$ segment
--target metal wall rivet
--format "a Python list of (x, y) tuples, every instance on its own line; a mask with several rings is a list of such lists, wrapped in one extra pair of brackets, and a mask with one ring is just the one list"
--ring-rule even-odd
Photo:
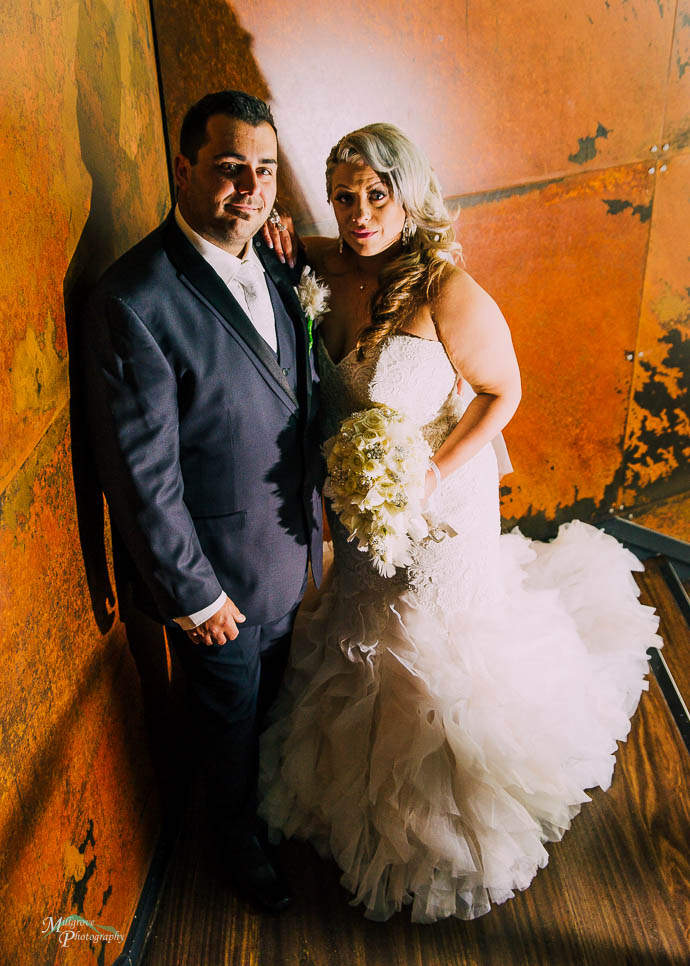
[(660, 167), (660, 172), (663, 172), (667, 170), (667, 166), (666, 164), (662, 164)]
[(662, 150), (664, 151), (668, 151), (670, 146), (669, 143), (665, 143), (663, 146)]
[(655, 153), (658, 151), (658, 147), (656, 144), (651, 147), (651, 153)]
[(650, 175), (655, 173), (656, 172), (656, 168), (653, 166), (648, 169), (648, 172)]

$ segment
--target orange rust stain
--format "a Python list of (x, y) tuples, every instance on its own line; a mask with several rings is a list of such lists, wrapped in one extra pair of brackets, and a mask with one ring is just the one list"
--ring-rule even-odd
[(626, 470), (622, 501), (628, 503), (644, 501), (654, 497), (656, 489), (648, 489), (672, 479), (677, 490), (679, 477), (690, 484), (690, 265), (687, 258), (690, 247), (690, 154), (671, 154), (666, 161), (666, 170), (657, 174), (653, 215), (636, 353), (630, 412), (626, 438)]
[(513, 192), (467, 198), (456, 230), (465, 250), (468, 271), (494, 296), (510, 323), (523, 377), (523, 401), (506, 434), (516, 472), (504, 479), (503, 514), (510, 519), (539, 516), (543, 521), (559, 520), (578, 513), (587, 516), (604, 507), (621, 465), (622, 445), (633, 367), (628, 357), (634, 349), (649, 227), (648, 215), (653, 183), (645, 165), (634, 165)]
[(86, 872), (86, 864), (83, 852), (77, 846), (70, 842), (63, 849), (63, 862), (65, 878), (80, 881), (84, 876)]

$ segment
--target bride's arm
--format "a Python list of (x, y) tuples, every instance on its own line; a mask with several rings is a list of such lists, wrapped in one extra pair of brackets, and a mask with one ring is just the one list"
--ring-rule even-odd
[[(460, 421), (433, 457), (442, 477), (447, 477), (466, 462), (499, 433), (515, 413), (521, 397), (520, 374), (507, 323), (493, 299), (463, 269), (455, 269), (444, 281), (439, 296), (430, 307), (432, 318), (438, 335), (455, 370), (467, 380), (476, 394)], [(435, 488), (434, 474), (430, 471), (427, 481), (427, 493)]]

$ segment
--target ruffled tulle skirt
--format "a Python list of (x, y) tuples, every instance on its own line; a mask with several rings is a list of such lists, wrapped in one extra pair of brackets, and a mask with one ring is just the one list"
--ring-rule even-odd
[(420, 606), (414, 594), (403, 594), (392, 602), (338, 579), (337, 565), (311, 610), (305, 607), (297, 619), (288, 674), (261, 746), (260, 811), (273, 833), (310, 840), (321, 855), (333, 857), (342, 869), (342, 881), (371, 919), (384, 920), (409, 902), (413, 921), (428, 922), (450, 916), (473, 919), (526, 887), (549, 858), (543, 843), (560, 839), (588, 797), (586, 789), (610, 786), (617, 742), (624, 739), (645, 682), (648, 646), (660, 646), (653, 609), (640, 605), (631, 571), (643, 569), (636, 559), (611, 537), (583, 523), (565, 524), (551, 543), (531, 542), (516, 531), (500, 537), (500, 594), (489, 607), (444, 612)]

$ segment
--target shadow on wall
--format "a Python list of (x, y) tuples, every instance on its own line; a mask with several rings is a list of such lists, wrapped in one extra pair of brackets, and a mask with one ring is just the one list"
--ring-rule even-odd
[[(70, 405), (73, 471), (81, 546), (94, 615), (101, 633), (106, 633), (115, 622), (115, 597), (107, 566), (104, 526), (104, 503), (94, 465), (90, 458), (86, 422), (86, 399), (84, 393), (80, 347), (80, 317), (89, 289), (116, 256), (115, 247), (113, 199), (116, 179), (122, 169), (127, 170), (132, 164), (119, 146), (117, 136), (120, 120), (120, 73), (117, 40), (113, 22), (103, 3), (92, 20), (82, 3), (80, 7), (75, 70), (77, 89), (77, 117), (82, 160), (92, 179), (92, 192), (89, 214), (65, 277), (63, 287), (69, 353)], [(93, 22), (107, 24), (107, 32), (102, 44), (103, 57), (97, 73), (81, 58), (93, 49), (96, 40), (90, 27)]]
[[(189, 13), (188, 0), (153, 0), (152, 4), (159, 42), (159, 54), (164, 91), (171, 156), (177, 153), (182, 119), (187, 108), (207, 93), (224, 89), (241, 89), (270, 103), (271, 91), (252, 53), (253, 37), (242, 26), (235, 10), (223, 0), (205, 0), (203, 10), (193, 33), (179, 32), (179, 24), (186, 24)], [(276, 120), (279, 144), (279, 199), (299, 220), (312, 224), (315, 217), (287, 159), (280, 148), (280, 116)], [(185, 92), (183, 102), (177, 92)], [(174, 44), (164, 42), (174, 37)]]
[[(82, 1), (80, 5), (75, 71), (77, 90), (77, 117), (82, 160), (93, 181), (89, 214), (68, 269), (63, 286), (69, 355), (70, 405), (73, 473), (80, 540), (93, 612), (102, 635), (114, 628), (116, 593), (120, 618), (126, 626), (128, 644), (139, 673), (153, 761), (162, 793), (166, 794), (175, 763), (169, 760), (174, 747), (179, 756), (179, 696), (170, 692), (169, 658), (163, 628), (132, 607), (129, 590), (120, 572), (117, 534), (113, 532), (114, 589), (109, 573), (103, 496), (91, 452), (86, 415), (89, 402), (84, 389), (81, 345), (84, 307), (90, 290), (103, 272), (132, 242), (131, 227), (140, 221), (139, 212), (131, 210), (137, 203), (137, 186), (143, 174), (120, 145), (121, 103), (120, 53), (114, 23), (105, 5), (100, 0)], [(99, 24), (99, 34), (95, 37), (94, 24)]]

